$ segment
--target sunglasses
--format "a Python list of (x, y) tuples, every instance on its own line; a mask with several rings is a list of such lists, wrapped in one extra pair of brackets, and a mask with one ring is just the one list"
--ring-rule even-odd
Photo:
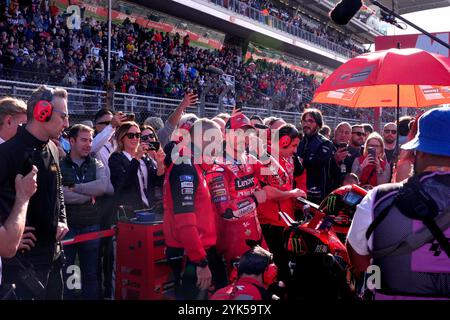
[(139, 133), (127, 133), (126, 136), (129, 140), (130, 139), (137, 138), (138, 140), (141, 136), (141, 133), (137, 132)]
[(151, 133), (147, 135), (142, 135), (141, 138), (142, 141), (146, 141), (150, 139), (155, 139), (155, 135), (152, 133)]
[(112, 122), (110, 121), (101, 121), (103, 122), (99, 122), (96, 124), (104, 125), (108, 125)]
[(385, 128), (384, 133), (389, 134), (389, 133), (396, 134), (397, 132), (397, 130), (394, 130), (386, 129)]
[(352, 134), (355, 134), (361, 137), (361, 136), (365, 136), (365, 133), (361, 132), (352, 132)]

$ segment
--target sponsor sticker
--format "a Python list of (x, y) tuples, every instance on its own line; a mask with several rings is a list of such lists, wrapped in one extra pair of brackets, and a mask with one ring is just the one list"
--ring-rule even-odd
[(220, 202), (224, 202), (227, 201), (227, 197), (225, 196), (217, 196), (219, 197), (213, 197), (212, 200), (214, 203)]
[(181, 187), (184, 188), (192, 188), (193, 186), (193, 182), (181, 182)]
[(241, 190), (249, 188), (254, 186), (254, 176), (252, 175), (248, 175), (243, 177), (235, 179), (235, 189), (237, 190)]
[(182, 175), (179, 177), (181, 182), (185, 181), (189, 181), (193, 182), (194, 178), (192, 175)]
[(189, 194), (193, 194), (193, 188), (182, 188), (181, 190), (181, 194), (184, 195)]
[(182, 206), (193, 206), (194, 205), (192, 201), (187, 201), (189, 202), (182, 202)]

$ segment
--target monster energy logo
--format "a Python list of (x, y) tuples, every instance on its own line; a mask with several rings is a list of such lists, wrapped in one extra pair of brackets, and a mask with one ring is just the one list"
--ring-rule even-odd
[(335, 211), (336, 210), (336, 206), (337, 196), (335, 195), (330, 195), (327, 200), (327, 213), (329, 214)]

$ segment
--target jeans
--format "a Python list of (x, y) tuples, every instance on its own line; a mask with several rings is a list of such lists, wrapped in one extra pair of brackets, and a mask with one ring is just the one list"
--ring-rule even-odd
[[(75, 244), (64, 247), (66, 258), (66, 268), (72, 265), (75, 265), (75, 260), (78, 253), (81, 274), (81, 284), (82, 298), (85, 300), (93, 300), (100, 299), (100, 276), (99, 272), (100, 270), (98, 261), (100, 248), (100, 239), (97, 239)], [(78, 235), (101, 230), (99, 224), (80, 228), (75, 227), (71, 227), (66, 237), (71, 238)], [(70, 289), (65, 285), (65, 298), (70, 300), (75, 298), (74, 289)], [(66, 278), (74, 273), (65, 271), (65, 278)]]

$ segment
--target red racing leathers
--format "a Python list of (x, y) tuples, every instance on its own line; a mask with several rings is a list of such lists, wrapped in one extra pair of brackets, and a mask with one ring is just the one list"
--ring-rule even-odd
[[(294, 180), (294, 166), (293, 157), (285, 158), (280, 156), (278, 161), (273, 157), (271, 157), (271, 161), (265, 166), (271, 174), (261, 175), (261, 184), (271, 186), (281, 191), (289, 191), (293, 190)], [(294, 199), (292, 198), (281, 200), (269, 200), (259, 206), (257, 211), (259, 220), (261, 224), (267, 224), (285, 227), (286, 223), (283, 221), (278, 213), (280, 210), (288, 214), (293, 218), (294, 216)]]
[(214, 207), (211, 203), (211, 197), (204, 176), (204, 170), (198, 165), (184, 164), (172, 164), (167, 170), (165, 175), (164, 192), (164, 213), (163, 230), (167, 247), (183, 248), (188, 258), (192, 261), (196, 263), (200, 262), (206, 258), (206, 250), (216, 244), (216, 220)]
[(207, 180), (211, 195), (212, 201), (215, 205), (218, 213), (217, 228), (217, 249), (219, 253), (223, 254), (227, 262), (237, 259), (243, 254), (251, 248), (246, 243), (247, 240), (262, 241), (262, 232), (256, 213), (257, 202), (256, 198), (253, 194), (257, 190), (261, 167), (261, 163), (253, 157), (245, 154), (241, 156), (240, 160), (231, 160), (232, 164), (228, 161), (224, 164), (216, 163), (207, 175)]

